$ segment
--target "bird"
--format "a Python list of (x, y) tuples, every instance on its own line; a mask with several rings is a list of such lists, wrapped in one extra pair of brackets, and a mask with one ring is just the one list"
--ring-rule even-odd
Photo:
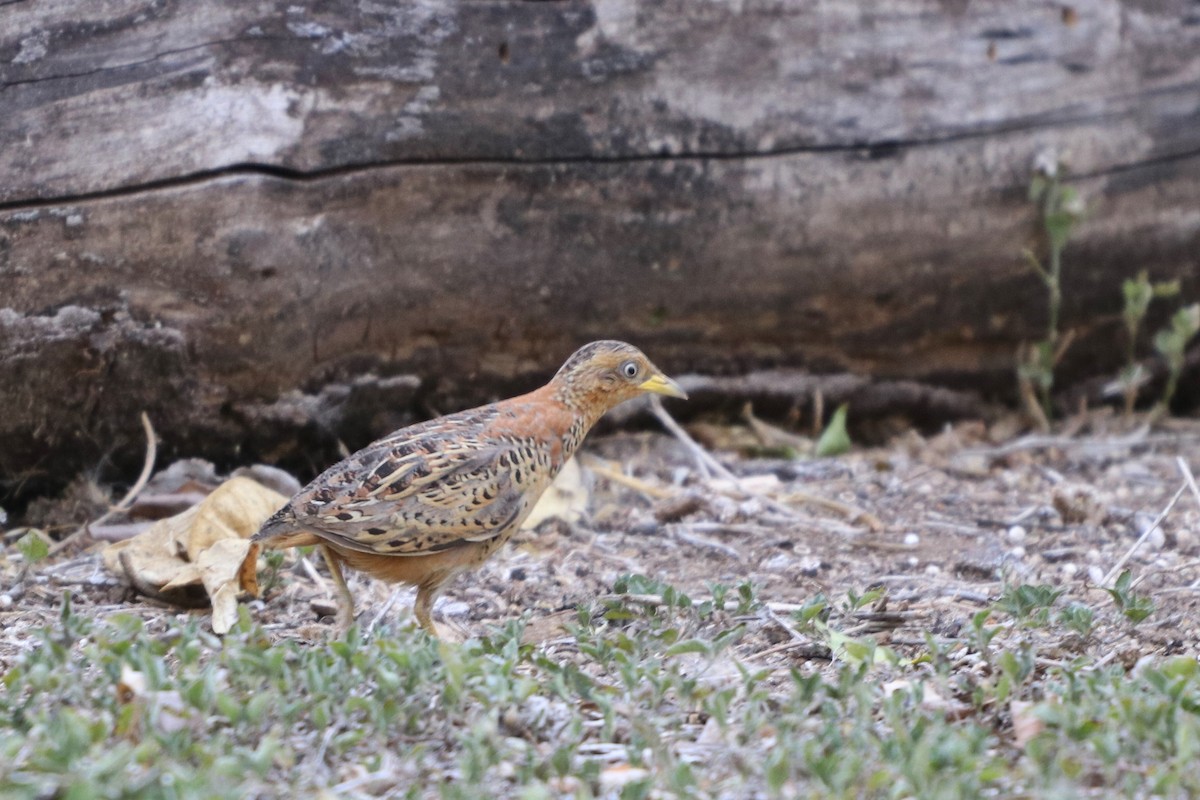
[(370, 444), (327, 469), (296, 494), (260, 527), (252, 539), (262, 547), (276, 549), (316, 545), (322, 550), (339, 597), (335, 632), (343, 635), (354, 620), (354, 599), (344, 579), (343, 565), (388, 582), (417, 586), (413, 612), (420, 627), (436, 638), (439, 634), (430, 616), (435, 598), (452, 578), (485, 562), (516, 532), (542, 494), (597, 421), (615, 406), (648, 392), (687, 400), (687, 394), (632, 344), (605, 339), (585, 345), (573, 353), (546, 385), (526, 394), (404, 427)]

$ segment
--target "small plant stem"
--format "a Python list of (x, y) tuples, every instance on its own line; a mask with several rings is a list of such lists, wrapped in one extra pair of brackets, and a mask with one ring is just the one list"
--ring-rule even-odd
[(1110, 570), (1099, 584), (1101, 588), (1110, 588), (1114, 586), (1116, 579), (1125, 565), (1150, 535), (1154, 531), (1159, 527), (1169, 514), (1188, 487), (1186, 479), (1174, 495), (1167, 505), (1153, 522), (1143, 532), (1135, 542)]

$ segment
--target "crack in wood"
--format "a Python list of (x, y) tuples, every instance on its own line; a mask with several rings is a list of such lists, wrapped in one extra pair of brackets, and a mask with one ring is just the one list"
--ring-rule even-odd
[[(1119, 118), (1121, 113), (1108, 113), (1049, 118), (1044, 115), (938, 137), (886, 140), (840, 144), (792, 146), (760, 151), (705, 151), (664, 154), (646, 153), (605, 156), (597, 155), (555, 158), (486, 158), (392, 159), (341, 165), (306, 171), (280, 165), (246, 162), (108, 189), (38, 198), (21, 198), (0, 202), (0, 212), (18, 212), (93, 201), (135, 196), (151, 192), (199, 185), (228, 177), (261, 176), (296, 183), (309, 183), (385, 169), (406, 167), (505, 166), (528, 167), (659, 162), (674, 163), (771, 159), (810, 154), (838, 154), (859, 153), (870, 159), (894, 158), (906, 150), (942, 146), (989, 137), (1052, 129)], [(1072, 179), (1091, 179), (1200, 156), (1198, 148), (1175, 153), (1160, 154), (1136, 161), (1115, 164), (1096, 170), (1072, 175)]]

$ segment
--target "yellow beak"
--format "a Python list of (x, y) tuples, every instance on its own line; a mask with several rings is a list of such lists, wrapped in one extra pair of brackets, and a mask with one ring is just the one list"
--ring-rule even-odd
[(687, 394), (677, 383), (661, 374), (655, 374), (639, 385), (640, 390), (683, 399), (687, 399)]

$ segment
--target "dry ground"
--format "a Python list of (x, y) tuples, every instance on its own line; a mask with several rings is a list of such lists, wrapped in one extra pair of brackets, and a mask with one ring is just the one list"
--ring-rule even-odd
[[(752, 584), (764, 606), (746, 618), (751, 631), (737, 646), (738, 657), (778, 663), (827, 660), (829, 652), (796, 633), (785, 616), (819, 592), (835, 601), (870, 588), (886, 589), (886, 600), (863, 612), (858, 632), (875, 633), (882, 644), (920, 645), (926, 634), (956, 638), (977, 611), (996, 599), (1005, 584), (1050, 584), (1066, 591), (1064, 598), (1094, 607), (1101, 624), (1086, 643), (1060, 629), (1062, 650), (1133, 664), (1146, 655), (1200, 654), (1200, 498), (1185, 488), (1160, 525), (1135, 546), (1186, 482), (1178, 459), (1191, 463), (1200, 435), (1200, 422), (1175, 420), (1151, 429), (1098, 414), (1076, 421), (1068, 434), (1011, 438), (1007, 424), (962, 423), (930, 439), (909, 433), (888, 445), (827, 459), (795, 460), (715, 452), (739, 481), (704, 476), (692, 450), (666, 434), (622, 434), (590, 441), (584, 459), (591, 498), (583, 518), (573, 523), (552, 519), (519, 536), (478, 573), (460, 577), (438, 602), (435, 617), (468, 636), (527, 613), (526, 639), (561, 645), (562, 623), (575, 619), (575, 607), (611, 593), (619, 575), (642, 572), (700, 600), (711, 596), (713, 584)], [(67, 590), (79, 614), (137, 613), (149, 622), (187, 613), (138, 596), (106, 571), (93, 549), (59, 554), (17, 580), (23, 566), (10, 539), (0, 561), (0, 673), (32, 642), (30, 630), (53, 623)], [(323, 640), (332, 600), (318, 558), (286, 563), (262, 599), (249, 601), (252, 614), (278, 636)], [(1125, 625), (1100, 587), (1123, 563), (1156, 608), (1140, 626)], [(374, 625), (382, 615), (407, 616), (411, 595), (357, 575), (350, 580), (359, 600), (359, 625)], [(737, 430), (708, 430), (706, 442), (717, 447), (742, 440)]]

